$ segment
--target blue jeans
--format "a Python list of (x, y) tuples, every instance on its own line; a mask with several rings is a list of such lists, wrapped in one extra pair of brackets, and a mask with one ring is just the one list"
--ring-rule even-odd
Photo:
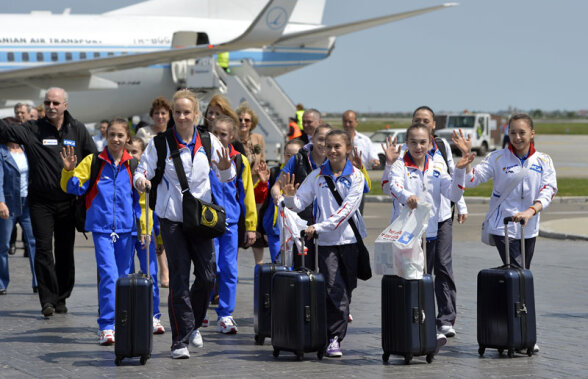
[(32, 287), (37, 287), (37, 282), (34, 265), (36, 242), (33, 234), (27, 198), (21, 198), (22, 204), (22, 214), (16, 217), (11, 214), (8, 219), (0, 219), (0, 289), (7, 289), (9, 282), (9, 275), (8, 254), (12, 229), (17, 221), (22, 227), (25, 238), (29, 245), (29, 259), (32, 276)]

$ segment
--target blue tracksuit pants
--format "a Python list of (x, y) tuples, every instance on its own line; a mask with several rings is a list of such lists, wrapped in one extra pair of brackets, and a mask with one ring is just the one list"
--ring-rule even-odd
[(235, 307), (236, 295), (236, 291), (238, 276), (237, 254), (238, 250), (238, 224), (229, 224), (225, 233), (214, 240), (216, 253), (217, 278), (218, 284), (219, 303), (216, 311), (219, 318), (232, 315)]
[[(150, 274), (153, 281), (153, 316), (159, 319), (161, 315), (159, 308), (160, 302), (158, 280), (158, 266), (155, 248), (155, 242), (153, 236), (152, 236), (149, 248)], [(146, 249), (142, 248), (140, 240), (135, 237), (134, 245), (140, 265), (141, 272), (145, 273), (147, 272), (146, 259)], [(134, 256), (131, 260), (131, 267), (130, 272), (135, 272), (134, 261)]]
[(114, 243), (109, 233), (100, 233), (92, 232), (95, 249), (95, 254), (100, 280), (98, 289), (99, 295), (99, 306), (100, 314), (98, 320), (99, 330), (114, 329), (115, 319), (115, 292), (116, 282), (119, 277), (130, 273), (131, 261), (133, 257), (134, 243), (135, 237), (128, 233), (120, 233)]

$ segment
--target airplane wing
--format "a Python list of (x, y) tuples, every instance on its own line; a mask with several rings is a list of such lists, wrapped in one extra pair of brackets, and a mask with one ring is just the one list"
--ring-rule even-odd
[(380, 25), (396, 21), (434, 11), (439, 10), (458, 5), (458, 3), (446, 3), (441, 5), (400, 13), (360, 21), (333, 26), (324, 27), (301, 32), (293, 33), (282, 36), (282, 37), (273, 43), (276, 45), (299, 45), (308, 44), (320, 39), (338, 36), (374, 27)]
[(360, 21), (336, 26), (324, 27), (307, 31), (283, 35), (284, 30), (288, 23), (296, 2), (291, 0), (270, 0), (258, 15), (247, 30), (240, 36), (228, 42), (216, 45), (177, 48), (161, 51), (109, 57), (80, 61), (45, 65), (15, 70), (0, 72), (0, 88), (7, 88), (38, 83), (47, 83), (53, 79), (65, 80), (79, 78), (87, 79), (92, 88), (109, 88), (116, 87), (116, 83), (111, 83), (99, 77), (99, 73), (135, 68), (176, 61), (205, 57), (222, 52), (260, 47), (279, 44), (302, 44), (309, 43), (321, 38), (341, 35), (437, 10), (456, 5), (456, 3), (448, 3), (438, 6)]
[[(45, 65), (22, 69), (0, 72), (0, 88), (12, 87), (29, 83), (38, 80), (45, 81), (53, 78), (64, 79), (86, 77), (92, 82), (100, 84), (101, 79), (92, 75), (104, 72), (128, 69), (188, 59), (195, 59), (208, 56), (222, 52), (251, 48), (260, 48), (273, 42), (281, 37), (297, 1), (285, 0), (270, 0), (257, 16), (250, 26), (242, 35), (231, 41), (213, 46), (212, 45), (170, 49), (170, 50), (110, 57), (65, 63)], [(108, 85), (108, 83), (101, 83), (101, 85)]]

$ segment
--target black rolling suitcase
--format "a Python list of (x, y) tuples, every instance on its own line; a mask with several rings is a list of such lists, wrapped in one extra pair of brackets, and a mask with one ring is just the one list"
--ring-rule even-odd
[[(273, 354), (276, 359), (281, 351), (289, 351), (295, 353), (297, 360), (303, 360), (304, 353), (316, 352), (318, 359), (322, 359), (326, 348), (328, 344), (327, 333), (326, 306), (326, 283), (323, 275), (318, 272), (318, 242), (315, 238), (315, 263), (316, 271), (311, 271), (305, 268), (301, 268), (295, 271), (281, 271), (274, 274), (272, 282), (271, 307), (271, 339), (274, 350)], [(302, 233), (302, 241), (304, 241), (304, 233)]]
[[(255, 266), (254, 275), (254, 323), (255, 343), (262, 346), (266, 337), (271, 337), (271, 293), (272, 279), (274, 274), (279, 271), (285, 271), (289, 270), (285, 266), (285, 245), (283, 237), (285, 233), (281, 233), (280, 238), (282, 250), (280, 252), (280, 264), (268, 263)], [(284, 221), (282, 217), (282, 227)]]
[(427, 363), (432, 363), (437, 346), (437, 339), (435, 313), (434, 284), (432, 276), (426, 273), (426, 241), (423, 237), (423, 246), (425, 257), (425, 272), (422, 279), (409, 280), (393, 275), (384, 275), (382, 279), (382, 333), (383, 361), (387, 362), (391, 354), (404, 356), (405, 363), (409, 364), (413, 357), (425, 355)]
[[(153, 282), (149, 270), (149, 248), (147, 248), (147, 274), (140, 272), (121, 277), (117, 280), (116, 287), (115, 314), (115, 364), (119, 366), (123, 358), (140, 357), (140, 363), (144, 365), (150, 357), (152, 350), (153, 328)], [(146, 224), (149, 225), (149, 191), (147, 190), (145, 196)]]
[(477, 286), (477, 336), (479, 347), (479, 355), (483, 356), (486, 348), (496, 348), (500, 354), (506, 349), (509, 357), (513, 357), (516, 350), (526, 350), (527, 355), (532, 356), (536, 338), (536, 323), (533, 276), (530, 270), (524, 269), (525, 261), (524, 224), (521, 225), (521, 255), (523, 268), (510, 265), (510, 259), (508, 235), (508, 223), (512, 221), (512, 217), (506, 217), (504, 221), (505, 231), (505, 246), (506, 264), (502, 266), (483, 270), (478, 273)]

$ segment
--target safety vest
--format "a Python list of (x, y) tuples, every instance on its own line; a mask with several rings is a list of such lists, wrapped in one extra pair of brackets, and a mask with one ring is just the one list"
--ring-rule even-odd
[(217, 62), (221, 68), (225, 69), (229, 67), (229, 52), (222, 52), (217, 55)]
[(302, 136), (302, 133), (297, 123), (293, 121), (292, 120), (289, 124), (288, 137), (289, 140), (291, 140), (299, 137)]
[(296, 112), (296, 116), (299, 128), (302, 132), (303, 128), (304, 130), (302, 120), (304, 112), (306, 111), (302, 110), (299, 110), (297, 111)]

